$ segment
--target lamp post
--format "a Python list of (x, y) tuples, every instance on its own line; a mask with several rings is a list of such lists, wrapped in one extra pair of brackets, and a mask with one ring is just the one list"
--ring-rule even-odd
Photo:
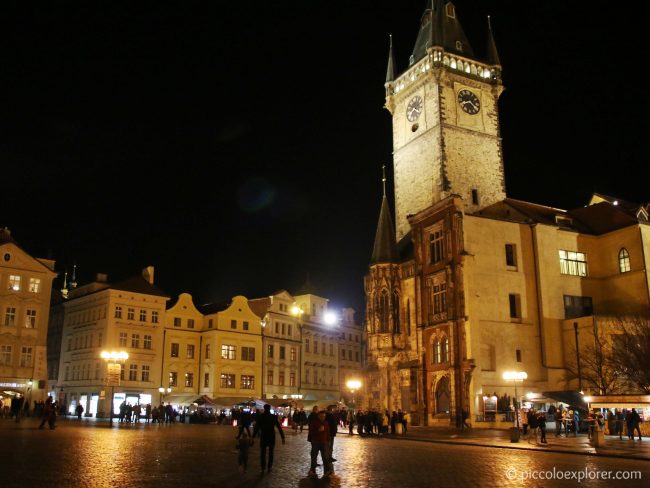
[(352, 403), (354, 407), (354, 410), (356, 410), (355, 392), (360, 389), (361, 385), (362, 385), (361, 381), (357, 380), (348, 380), (346, 384), (347, 387), (350, 391), (352, 395)]
[(107, 364), (107, 385), (111, 386), (110, 417), (110, 425), (113, 426), (114, 400), (114, 386), (120, 386), (121, 366), (129, 357), (128, 353), (123, 351), (101, 351), (101, 358), (105, 360)]
[(29, 414), (31, 405), (32, 393), (33, 384), (33, 380), (31, 377), (28, 382), (27, 381), (29, 395), (27, 399), (26, 398), (27, 404), (27, 408), (26, 410), (28, 416)]
[[(517, 392), (517, 382), (519, 381), (523, 382), (527, 377), (527, 372), (503, 372), (503, 379), (507, 381), (513, 381), (514, 385), (515, 393), (515, 400), (514, 404), (515, 410), (515, 417), (516, 427), (511, 433), (511, 442), (518, 442), (519, 438), (519, 412), (517, 409), (517, 405), (519, 404), (519, 400)], [(515, 431), (516, 429), (516, 436), (514, 431)]]

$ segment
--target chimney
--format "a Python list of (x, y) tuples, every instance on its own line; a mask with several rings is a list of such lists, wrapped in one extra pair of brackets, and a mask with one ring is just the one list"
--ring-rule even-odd
[(154, 283), (154, 266), (148, 266), (142, 270), (142, 275), (145, 280), (149, 282), (149, 284), (153, 285)]
[(96, 282), (105, 283), (107, 282), (107, 274), (105, 273), (97, 273), (96, 276)]

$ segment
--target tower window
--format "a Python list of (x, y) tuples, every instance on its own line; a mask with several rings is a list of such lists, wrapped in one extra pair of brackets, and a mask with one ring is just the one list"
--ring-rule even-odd
[(516, 267), (517, 265), (516, 254), (516, 245), (514, 244), (505, 244), (506, 265), (509, 267)]
[(472, 204), (477, 205), (479, 204), (479, 199), (478, 190), (476, 189), (472, 189), (471, 192)]
[(446, 15), (451, 18), (455, 18), (455, 10), (454, 6), (451, 2), (446, 4)]
[(619, 257), (619, 267), (620, 273), (623, 273), (628, 272), (631, 270), (630, 263), (630, 258), (627, 249), (623, 248), (619, 251), (618, 259)]
[(510, 319), (517, 319), (521, 318), (521, 313), (520, 296), (517, 294), (509, 294), (509, 299)]
[(430, 260), (430, 264), (435, 264), (439, 262), (443, 259), (443, 244), (444, 236), (442, 230), (437, 230), (432, 232), (429, 236), (430, 244), (429, 242)]
[(461, 41), (456, 41), (455, 46), (456, 44), (456, 50), (463, 52), (463, 46)]

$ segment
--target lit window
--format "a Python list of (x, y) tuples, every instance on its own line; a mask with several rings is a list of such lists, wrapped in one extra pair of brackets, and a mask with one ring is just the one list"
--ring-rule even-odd
[(559, 250), (559, 254), (561, 270), (561, 274), (577, 276), (587, 276), (587, 269), (586, 254), (572, 251)]
[(433, 314), (439, 314), (447, 311), (446, 302), (446, 283), (442, 283), (433, 285), (432, 297), (433, 307)]
[(269, 358), (273, 358), (274, 356), (274, 346), (272, 345), (268, 345), (267, 350), (267, 357)]
[(439, 341), (435, 341), (433, 345), (433, 363), (437, 364), (441, 362), (441, 346)]
[(37, 293), (41, 290), (40, 289), (41, 280), (37, 278), (30, 278), (29, 288), (29, 292), (33, 293)]
[(169, 372), (169, 377), (168, 386), (171, 387), (176, 387), (177, 385), (178, 380), (178, 376), (177, 372), (171, 371), (173, 372)]
[(179, 357), (179, 344), (177, 343), (171, 343), (171, 357)]
[(232, 360), (236, 359), (236, 346), (232, 345), (222, 345), (221, 358), (223, 359), (227, 359)]
[(204, 376), (204, 388), (208, 388), (210, 384), (210, 375), (209, 373), (205, 373)]
[(449, 341), (447, 337), (443, 337), (443, 338), (440, 343), (441, 354), (440, 359), (441, 359), (441, 363), (445, 363), (449, 361)]
[(456, 41), (455, 46), (456, 44), (456, 50), (463, 52), (463, 46), (461, 41)]
[(455, 18), (455, 10), (454, 6), (451, 2), (446, 4), (446, 15), (451, 18)]
[(148, 365), (143, 365), (142, 368), (141, 377), (141, 381), (146, 382), (148, 382), (150, 378), (150, 366)]
[(27, 309), (26, 314), (26, 318), (25, 327), (28, 328), (36, 328), (36, 310), (32, 309)]
[(628, 251), (624, 248), (622, 248), (619, 252), (618, 259), (619, 257), (619, 269), (621, 273), (629, 272), (631, 270), (630, 263), (630, 259)]
[(293, 348), (290, 349), (290, 360), (293, 361), (291, 362), (296, 361), (296, 348), (291, 347)]
[(193, 385), (193, 373), (186, 372), (185, 375), (185, 387), (192, 387)]
[(250, 375), (241, 375), (241, 389), (254, 389), (254, 376)]
[(20, 291), (21, 287), (21, 277), (17, 275), (10, 275), (9, 278), (9, 289), (15, 291)]

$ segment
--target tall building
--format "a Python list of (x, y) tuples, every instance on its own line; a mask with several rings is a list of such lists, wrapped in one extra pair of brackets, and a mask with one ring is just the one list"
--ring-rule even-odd
[[(86, 414), (96, 416), (109, 416), (112, 396), (114, 414), (119, 413), (119, 405), (123, 402), (146, 404), (157, 401), (161, 375), (164, 320), (166, 304), (169, 298), (167, 294), (154, 285), (154, 267), (143, 268), (142, 274), (113, 284), (109, 283), (105, 274), (99, 274), (94, 282), (70, 290), (63, 304), (63, 322), (59, 372), (57, 384), (59, 402), (72, 413), (78, 404), (82, 405)], [(121, 362), (119, 370), (119, 385), (108, 386), (109, 363), (102, 358), (102, 352), (128, 352), (128, 359)]]
[(459, 422), (466, 411), (477, 426), (487, 425), (488, 397), (514, 394), (514, 383), (502, 379), (505, 371), (527, 372), (527, 380), (519, 387), (532, 395), (554, 401), (553, 392), (577, 390), (577, 382), (566, 373), (575, 362), (574, 327), (594, 330), (598, 314), (647, 313), (650, 309), (649, 280), (646, 261), (650, 247), (647, 207), (596, 194), (586, 207), (568, 211), (505, 197), (497, 101), (502, 90), (501, 67), (490, 27), (487, 31), (486, 55), (479, 58), (468, 43), (453, 3), (434, 0), (424, 13), (413, 53), (405, 70), (398, 73), (390, 51), (386, 81), (386, 106), (393, 119), (394, 168), (396, 221), (394, 227), (388, 202), (384, 194), (365, 287), (368, 342), (367, 397), (369, 407), (410, 410), (414, 423), (450, 425)]
[(33, 401), (44, 400), (47, 394), (47, 342), (49, 309), (52, 283), (56, 276), (53, 260), (34, 258), (18, 245), (7, 228), (2, 228), (0, 232), (0, 313), (2, 313), (0, 327), (0, 399), (6, 405), (19, 395), (24, 397), (31, 407)]

